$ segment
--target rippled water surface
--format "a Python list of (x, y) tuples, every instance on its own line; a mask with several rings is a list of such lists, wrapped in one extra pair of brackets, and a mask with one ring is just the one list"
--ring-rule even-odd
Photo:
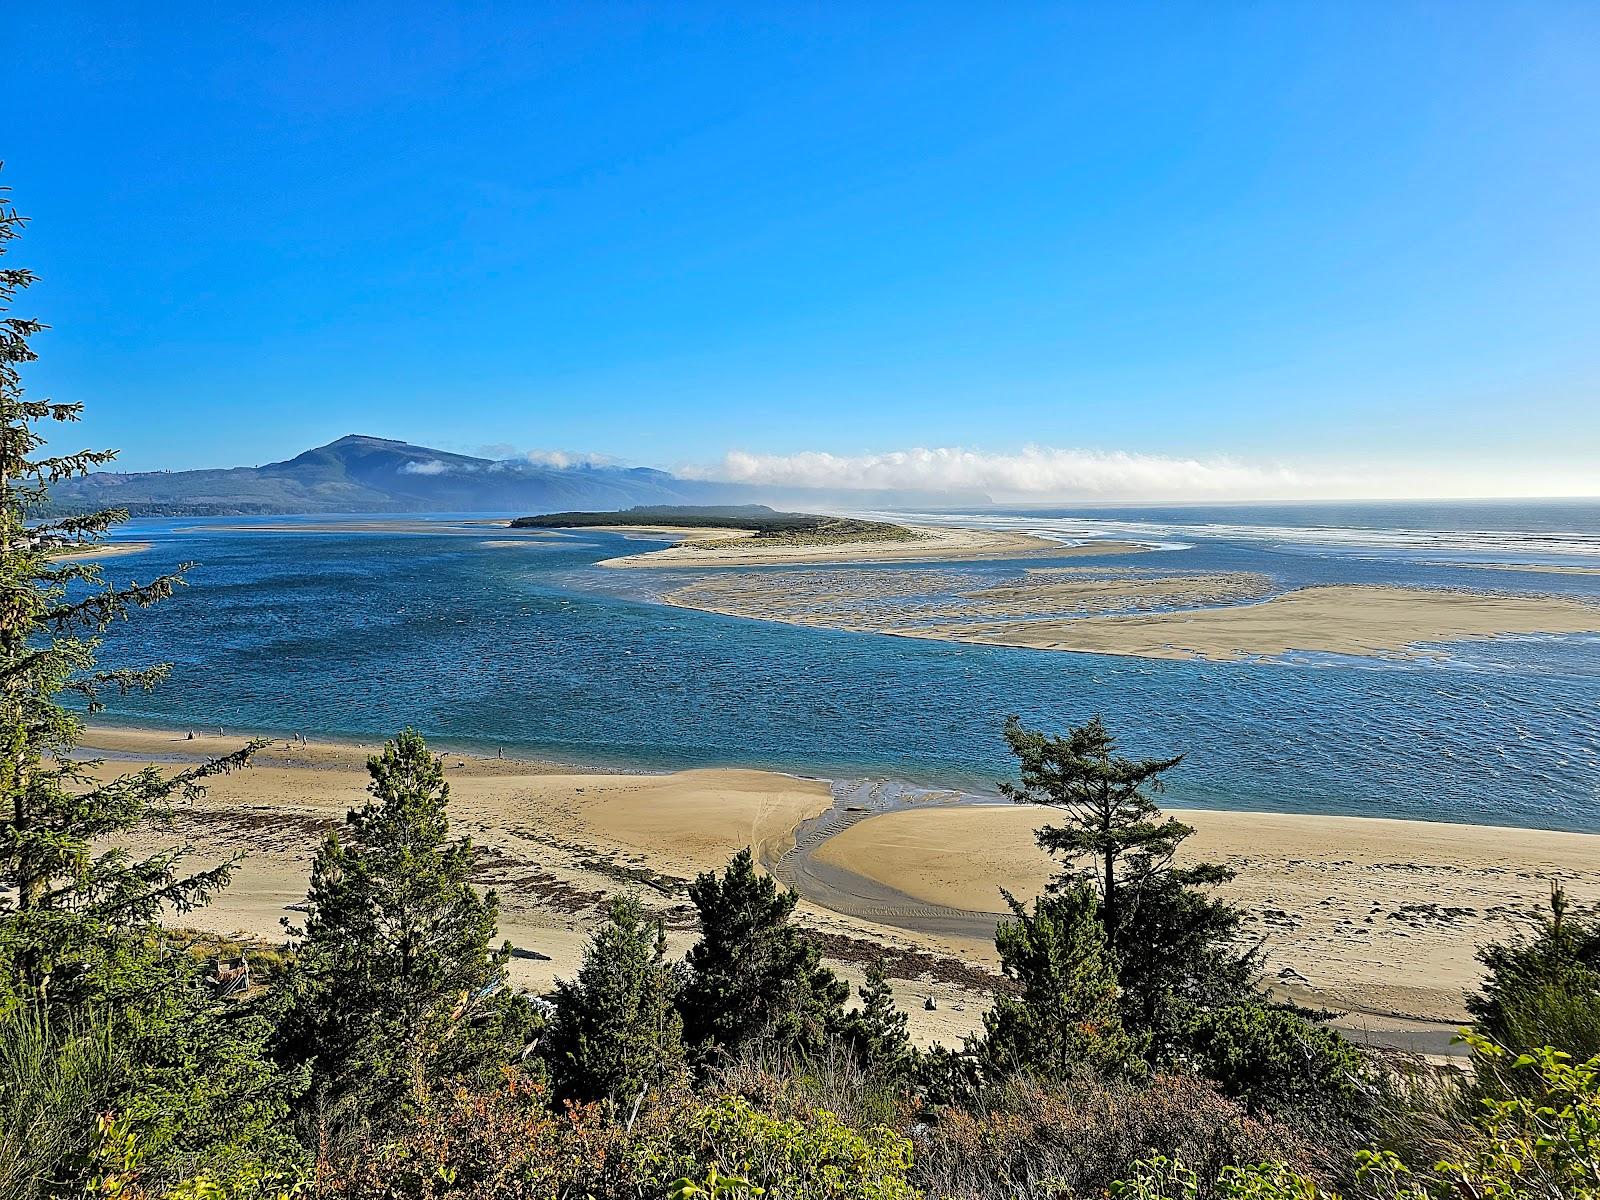
[[(108, 635), (106, 660), (150, 657), (174, 662), (173, 679), (157, 693), (113, 701), (110, 719), (164, 725), (245, 728), (373, 740), (410, 723), (445, 745), (537, 753), (579, 763), (657, 768), (728, 763), (988, 790), (1011, 769), (998, 735), (1005, 715), (1060, 728), (1100, 712), (1136, 753), (1186, 752), (1168, 797), (1175, 804), (1393, 815), (1600, 831), (1600, 636), (1526, 637), (1455, 645), (1442, 663), (1305, 656), (1290, 662), (1188, 663), (971, 646), (786, 626), (664, 607), (651, 598), (681, 573), (621, 572), (593, 566), (599, 559), (645, 547), (607, 533), (511, 541), (504, 532), (440, 518), (430, 533), (273, 530), (281, 521), (143, 521), (122, 528), (121, 537), (155, 543), (148, 553), (106, 560), (113, 578), (140, 577), (189, 559), (199, 564), (180, 596)], [(1600, 566), (1600, 504), (984, 511), (977, 520), (1061, 537), (1134, 536), (1169, 548), (1139, 557), (1139, 566), (1263, 572), (1279, 587), (1349, 581), (1600, 595), (1600, 575), (1481, 569), (1496, 561)], [(962, 569), (1015, 575), (1017, 564), (963, 565)], [(974, 514), (931, 514), (919, 519), (970, 520)]]

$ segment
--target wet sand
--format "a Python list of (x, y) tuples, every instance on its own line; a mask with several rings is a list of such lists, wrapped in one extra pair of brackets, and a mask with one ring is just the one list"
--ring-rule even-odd
[(1267, 598), (1268, 580), (1248, 573), (1196, 574), (1104, 568), (1079, 575), (1066, 568), (1029, 571), (1020, 581), (984, 588), (964, 587), (957, 576), (896, 576), (883, 572), (765, 572), (696, 581), (667, 593), (667, 603), (730, 615), (901, 636), (1045, 650), (1168, 659), (1237, 660), (1302, 652), (1397, 658), (1441, 656), (1440, 644), (1513, 635), (1600, 633), (1600, 603), (1565, 596), (1368, 585), (1329, 585), (1302, 588)]
[(1141, 615), (1092, 617), (1066, 622), (1037, 622), (964, 630), (961, 640), (1042, 649), (1160, 658), (1224, 660), (1302, 652), (1405, 658), (1439, 654), (1428, 645), (1512, 635), (1600, 632), (1600, 605), (1562, 596), (1506, 595), (1447, 590), (1364, 585), (1333, 585), (1298, 589), (1255, 605)]
[[(718, 572), (667, 592), (661, 599), (672, 605), (728, 615), (852, 631), (963, 639), (967, 631), (993, 621), (1013, 622), (1065, 614), (1080, 615), (1187, 605), (1218, 604), (1262, 598), (1271, 591), (1268, 577), (1252, 573), (1188, 573), (1112, 567), (1054, 567), (1027, 569), (1018, 579), (997, 584), (990, 577), (951, 566), (860, 571), (846, 566), (830, 570), (798, 569), (782, 572)], [(1087, 556), (1091, 547), (1076, 548)]]

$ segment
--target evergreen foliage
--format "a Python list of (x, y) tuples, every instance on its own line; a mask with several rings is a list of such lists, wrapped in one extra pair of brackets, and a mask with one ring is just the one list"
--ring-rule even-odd
[(1194, 1011), (1187, 1033), (1190, 1061), (1200, 1074), (1216, 1083), (1224, 1095), (1240, 1100), (1253, 1111), (1285, 1112), (1291, 1110), (1320, 1113), (1340, 1120), (1361, 1120), (1375, 1093), (1371, 1069), (1362, 1053), (1344, 1037), (1292, 1007), (1249, 1000)]
[[(123, 586), (109, 584), (98, 566), (82, 559), (125, 514), (112, 510), (53, 520), (35, 520), (53, 485), (111, 461), (114, 451), (45, 454), (46, 429), (78, 421), (82, 405), (26, 398), (19, 369), (36, 358), (29, 341), (46, 327), (10, 313), (14, 299), (34, 281), (31, 271), (0, 269), (0, 585), (0, 1004), (11, 1067), (30, 1062), (22, 1047), (47, 1045), (63, 1067), (63, 1088), (46, 1100), (57, 1106), (69, 1092), (86, 1048), (107, 1037), (117, 1050), (92, 1085), (99, 1102), (141, 1112), (148, 1122), (150, 1170), (169, 1174), (202, 1159), (215, 1162), (278, 1146), (292, 1088), (260, 1055), (265, 1026), (250, 1006), (215, 1001), (203, 986), (195, 963), (158, 925), (162, 917), (199, 908), (230, 878), (233, 860), (190, 874), (181, 869), (188, 848), (177, 847), (141, 860), (107, 842), (201, 794), (207, 779), (243, 766), (258, 745), (167, 775), (154, 767), (104, 779), (101, 761), (75, 758), (83, 724), (65, 697), (94, 712), (104, 693), (155, 687), (168, 673), (161, 663), (105, 669), (96, 664), (101, 634), (114, 622), (171, 596), (183, 572)], [(23, 231), (24, 219), (0, 197), (0, 255)], [(62, 1146), (82, 1140), (84, 1128), (40, 1136)]]
[(805, 1052), (819, 1050), (841, 1022), (849, 988), (824, 967), (816, 944), (789, 921), (798, 899), (794, 893), (780, 890), (772, 877), (757, 872), (749, 849), (738, 851), (722, 874), (702, 872), (690, 886), (689, 895), (699, 915), (702, 936), (686, 957), (688, 976), (681, 1003), (687, 1040), (708, 1053), (733, 1051), (758, 1040), (769, 1040), (784, 1048)]
[[(182, 581), (182, 571), (122, 587), (108, 584), (99, 565), (67, 554), (91, 550), (125, 514), (114, 509), (54, 520), (34, 520), (53, 485), (113, 460), (114, 450), (45, 454), (46, 428), (78, 421), (82, 404), (27, 399), (19, 368), (37, 359), (29, 340), (46, 328), (40, 321), (13, 315), (11, 306), (36, 277), (25, 268), (0, 268), (0, 890), (0, 953), (7, 961), (10, 998), (72, 1003), (90, 999), (105, 982), (97, 963), (110, 930), (143, 930), (164, 913), (185, 912), (203, 904), (230, 877), (232, 863), (184, 875), (182, 847), (137, 861), (121, 849), (95, 850), (95, 841), (129, 829), (200, 792), (205, 779), (244, 765), (254, 747), (167, 776), (153, 767), (102, 781), (94, 771), (105, 764), (73, 757), (83, 728), (78, 714), (61, 703), (69, 694), (94, 711), (103, 692), (154, 688), (169, 672), (163, 663), (104, 669), (95, 662), (101, 635), (113, 622), (169, 597)], [(26, 223), (0, 189), (0, 256), (21, 236)]]
[(1098, 884), (1106, 927), (1115, 929), (1121, 920), (1122, 888), (1134, 889), (1157, 873), (1168, 869), (1180, 843), (1194, 831), (1174, 818), (1163, 819), (1151, 795), (1164, 791), (1163, 775), (1182, 762), (1183, 755), (1162, 759), (1132, 760), (1117, 754), (1117, 742), (1098, 716), (1058, 737), (1026, 729), (1014, 715), (1005, 723), (1004, 736), (1010, 750), (1019, 760), (1020, 784), (1002, 783), (1002, 793), (1017, 803), (1044, 805), (1062, 810), (1067, 822), (1041, 828), (1036, 836), (1041, 847), (1064, 861), (1066, 875)]
[(558, 1098), (586, 1101), (608, 1098), (620, 1101), (636, 1097), (650, 1087), (682, 1077), (685, 1065), (681, 1018), (675, 1007), (680, 984), (678, 972), (666, 959), (661, 927), (649, 930), (637, 895), (612, 898), (605, 923), (592, 939), (576, 979), (558, 983), (554, 997), (555, 1011), (539, 1045)]
[(1005, 739), (1020, 763), (1020, 783), (1002, 785), (1003, 792), (1016, 802), (1046, 805), (1064, 812), (1065, 824), (1042, 827), (1037, 836), (1040, 846), (1063, 860), (1064, 870), (1052, 889), (1094, 884), (1101, 897), (1100, 916), (1117, 963), (1120, 1011), (1125, 1027), (1141, 1036), (1147, 1056), (1155, 1064), (1170, 1064), (1187, 1048), (1190, 1017), (1194, 1009), (1248, 999), (1258, 966), (1254, 949), (1242, 947), (1240, 912), (1207, 890), (1233, 879), (1232, 870), (1210, 862), (1175, 866), (1175, 854), (1194, 828), (1162, 814), (1153, 797), (1164, 791), (1163, 775), (1182, 761), (1182, 756), (1131, 761), (1117, 753), (1117, 741), (1098, 717), (1060, 737), (1025, 729), (1014, 716), (1005, 723)]
[(347, 816), (345, 835), (329, 833), (314, 860), (299, 954), (288, 980), (288, 1007), (281, 1024), (278, 1055), (286, 1061), (310, 1061), (319, 1119), (335, 1129), (385, 1114), (392, 1117), (424, 1102), (430, 1086), (445, 1078), (472, 1074), (502, 1062), (528, 1029), (528, 1008), (506, 985), (505, 966), (511, 947), (491, 950), (499, 910), (494, 892), (481, 896), (469, 881), (474, 854), (469, 838), (450, 839), (447, 815), (448, 790), (440, 760), (429, 753), (422, 736), (406, 730), (368, 761), (371, 801)]
[(1553, 1042), (1582, 1059), (1600, 1054), (1600, 922), (1580, 920), (1571, 914), (1565, 891), (1557, 884), (1552, 890), (1549, 916), (1541, 922), (1533, 937), (1519, 941), (1486, 945), (1476, 955), (1486, 972), (1479, 992), (1467, 998), (1467, 1008), (1485, 1037), (1519, 1054)]
[(881, 959), (875, 959), (867, 965), (864, 985), (857, 990), (861, 1005), (845, 1017), (841, 1024), (841, 1035), (845, 1043), (870, 1072), (889, 1078), (901, 1077), (914, 1065), (915, 1053), (909, 1036), (907, 1015), (896, 1004)]
[(980, 1055), (991, 1075), (1029, 1070), (1051, 1078), (1066, 1078), (1079, 1071), (1107, 1072), (1129, 1067), (1138, 1056), (1139, 1044), (1124, 1030), (1118, 1009), (1116, 968), (1098, 915), (1095, 894), (1086, 884), (1036, 899), (1032, 913), (1007, 893), (1014, 919), (1001, 922), (995, 937), (1004, 975), (1018, 986), (1016, 994), (999, 994), (985, 1020)]
[(1236, 908), (1202, 889), (1213, 877), (1203, 866), (1198, 869), (1175, 868), (1144, 879), (1106, 935), (1117, 956), (1120, 1009), (1125, 1026), (1145, 1037), (1147, 1057), (1156, 1065), (1174, 1065), (1187, 1047), (1190, 1018), (1195, 1011), (1252, 998), (1259, 967), (1257, 949), (1242, 946), (1242, 916)]

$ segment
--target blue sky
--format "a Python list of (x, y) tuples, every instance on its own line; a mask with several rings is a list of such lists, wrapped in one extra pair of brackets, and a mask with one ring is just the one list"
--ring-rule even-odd
[(261, 463), (355, 431), (463, 450), (561, 450), (785, 482), (1008, 480), (1019, 496), (1600, 494), (1600, 5), (1447, 4), (742, 5), (307, 6), (305, 13), (63, 3), (9, 15), (7, 181), (34, 224), (14, 258), (43, 275), (26, 307), (51, 323), (30, 388), (90, 405), (85, 440), (121, 446), (127, 469)]

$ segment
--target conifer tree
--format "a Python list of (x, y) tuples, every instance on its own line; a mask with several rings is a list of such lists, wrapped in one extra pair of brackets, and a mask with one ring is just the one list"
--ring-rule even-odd
[(1518, 1053), (1530, 1053), (1542, 1045), (1555, 1045), (1578, 1061), (1600, 1053), (1600, 922), (1573, 914), (1565, 891), (1558, 882), (1552, 888), (1549, 913), (1528, 938), (1483, 946), (1476, 955), (1485, 972), (1479, 991), (1467, 997), (1466, 1006), (1479, 1032), (1501, 1046)]
[(685, 1062), (681, 1017), (675, 1007), (680, 982), (675, 968), (666, 961), (663, 930), (658, 924), (652, 937), (637, 896), (627, 895), (611, 899), (605, 924), (593, 937), (575, 981), (559, 981), (554, 998), (555, 1012), (539, 1044), (558, 1097), (588, 1102), (608, 1097), (621, 1101), (683, 1074)]
[[(61, 702), (71, 694), (90, 712), (100, 709), (102, 693), (154, 688), (168, 673), (161, 663), (105, 669), (96, 664), (101, 635), (113, 622), (171, 596), (185, 569), (122, 587), (106, 583), (101, 567), (83, 558), (126, 513), (114, 510), (46, 518), (50, 485), (112, 461), (114, 450), (45, 454), (46, 428), (78, 421), (82, 404), (26, 399), (20, 369), (37, 358), (29, 342), (46, 327), (36, 320), (12, 315), (13, 301), (36, 280), (28, 269), (0, 268), (0, 950), (9, 968), (5, 979), (16, 998), (68, 1003), (104, 999), (117, 935), (151, 928), (163, 913), (184, 913), (202, 904), (231, 877), (232, 861), (189, 875), (180, 870), (186, 849), (178, 848), (138, 861), (121, 849), (96, 850), (94, 844), (200, 793), (205, 779), (244, 765), (256, 746), (168, 775), (153, 767), (102, 781), (94, 771), (104, 763), (73, 756), (82, 734), (81, 717)], [(26, 225), (0, 188), (0, 256)]]
[(690, 897), (700, 915), (701, 939), (687, 954), (688, 978), (681, 1003), (686, 1038), (706, 1051), (731, 1051), (762, 1038), (801, 1052), (818, 1050), (838, 1027), (849, 988), (822, 965), (816, 944), (789, 921), (798, 896), (779, 889), (772, 877), (756, 872), (750, 850), (739, 850), (720, 877), (714, 872), (701, 873), (689, 887)]
[(846, 1016), (841, 1027), (842, 1038), (865, 1067), (886, 1077), (895, 1077), (910, 1069), (914, 1060), (914, 1051), (909, 1037), (907, 1016), (895, 1003), (883, 962), (875, 958), (867, 967), (864, 985), (858, 989), (861, 1006)]
[[(204, 982), (201, 966), (160, 927), (161, 918), (200, 907), (230, 878), (236, 859), (192, 874), (181, 870), (187, 849), (179, 846), (142, 860), (104, 843), (202, 793), (205, 780), (244, 765), (260, 743), (247, 743), (235, 753), (169, 774), (152, 767), (106, 779), (99, 760), (77, 758), (83, 711), (99, 711), (103, 694), (153, 688), (168, 675), (164, 664), (103, 668), (97, 662), (101, 634), (113, 623), (172, 595), (185, 570), (115, 587), (86, 556), (126, 514), (115, 509), (73, 516), (49, 514), (49, 486), (112, 461), (115, 451), (46, 452), (48, 430), (78, 421), (82, 405), (27, 399), (20, 370), (37, 357), (29, 342), (46, 326), (11, 313), (14, 300), (35, 281), (31, 271), (0, 268), (0, 1011), (8, 1041), (29, 1026), (42, 1032), (49, 1053), (69, 1054), (75, 1030), (114, 1030), (115, 1055), (92, 1081), (100, 1108), (115, 1108), (139, 1121), (147, 1177), (154, 1181), (203, 1168), (226, 1174), (232, 1161), (260, 1153), (290, 1161), (279, 1123), (288, 1109), (293, 1084), (264, 1058), (265, 1023), (249, 1002), (218, 1001)], [(0, 188), (0, 256), (26, 226)], [(90, 1125), (35, 1130), (41, 1142), (81, 1148)]]
[(1115, 964), (1098, 917), (1095, 894), (1089, 886), (1080, 884), (1036, 900), (1031, 915), (1017, 899), (1005, 894), (1014, 918), (1000, 923), (995, 937), (1003, 974), (1019, 987), (1015, 995), (999, 995), (986, 1017), (980, 1056), (990, 1072), (1031, 1071), (1062, 1079), (1083, 1068), (1101, 1072), (1129, 1066), (1139, 1055), (1139, 1045), (1125, 1030), (1120, 1019)]
[(1157, 1062), (1181, 1053), (1192, 1008), (1247, 999), (1257, 966), (1256, 949), (1240, 945), (1242, 918), (1236, 908), (1205, 890), (1234, 878), (1232, 870), (1210, 862), (1176, 866), (1173, 857), (1194, 828), (1162, 814), (1152, 797), (1163, 792), (1163, 775), (1182, 761), (1182, 755), (1133, 761), (1118, 754), (1116, 740), (1098, 717), (1057, 737), (1027, 729), (1013, 716), (1004, 727), (1007, 743), (1020, 762), (1020, 783), (1002, 785), (1002, 791), (1016, 802), (1049, 805), (1066, 815), (1065, 823), (1040, 828), (1038, 844), (1063, 860), (1063, 870), (1053, 889), (1092, 883), (1100, 893), (1099, 915), (1117, 963), (1125, 1026), (1148, 1036), (1147, 1050)]
[(450, 839), (442, 761), (430, 754), (422, 737), (408, 729), (368, 761), (372, 801), (348, 814), (345, 837), (334, 831), (325, 838), (314, 861), (303, 929), (303, 941), (288, 983), (288, 1010), (280, 1027), (280, 1057), (312, 1063), (314, 1096), (324, 1122), (335, 1128), (360, 1123), (379, 1111), (392, 1118), (425, 1099), (432, 1085), (444, 1078), (470, 1074), (505, 1060), (508, 1045), (524, 1033), (528, 1009), (507, 987), (505, 969), (511, 946), (491, 950), (499, 910), (494, 892), (481, 895), (469, 881), (474, 855), (469, 838)]
[(1036, 837), (1041, 847), (1064, 860), (1067, 877), (1090, 880), (1099, 886), (1104, 921), (1108, 928), (1116, 927), (1122, 885), (1135, 885), (1170, 865), (1179, 844), (1195, 831), (1173, 818), (1164, 819), (1152, 796), (1164, 791), (1163, 775), (1182, 762), (1182, 755), (1133, 761), (1118, 754), (1116, 740), (1098, 716), (1058, 737), (1025, 728), (1014, 715), (1005, 722), (1004, 737), (1020, 765), (1020, 784), (1002, 783), (1001, 791), (1015, 802), (1050, 806), (1062, 810), (1067, 823), (1042, 827)]

